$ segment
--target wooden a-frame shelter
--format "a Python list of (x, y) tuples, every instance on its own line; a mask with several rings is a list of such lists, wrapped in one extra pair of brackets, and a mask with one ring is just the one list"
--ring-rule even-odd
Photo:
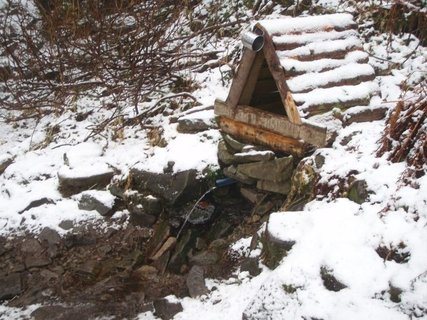
[(254, 27), (254, 32), (264, 36), (264, 47), (258, 52), (245, 48), (236, 74), (234, 78), (226, 101), (216, 100), (215, 110), (221, 130), (246, 142), (262, 144), (287, 153), (302, 155), (308, 145), (323, 147), (327, 142), (327, 128), (308, 119), (309, 117), (329, 111), (335, 108), (345, 110), (354, 106), (367, 105), (371, 97), (377, 93), (378, 87), (374, 81), (375, 75), (373, 68), (368, 64), (368, 56), (363, 50), (352, 16), (348, 14), (332, 14), (320, 16), (277, 19), (260, 21)]

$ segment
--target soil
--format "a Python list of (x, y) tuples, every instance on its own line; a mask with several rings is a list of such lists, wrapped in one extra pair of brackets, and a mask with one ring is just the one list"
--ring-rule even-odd
[[(0, 280), (0, 291), (5, 293), (0, 298), (10, 307), (23, 307), (33, 304), (44, 305), (31, 314), (36, 319), (92, 319), (98, 317), (109, 317), (113, 319), (133, 318), (139, 313), (147, 311), (155, 311), (153, 305), (167, 295), (182, 297), (189, 295), (185, 280), (190, 267), (184, 264), (179, 273), (173, 273), (166, 270), (163, 274), (147, 266), (145, 255), (146, 246), (153, 234), (153, 229), (132, 225), (125, 220), (129, 217), (124, 217), (121, 228), (105, 227), (105, 221), (100, 228), (93, 224), (74, 227), (69, 234), (62, 238), (53, 230), (45, 228), (38, 236), (30, 234), (13, 238), (0, 238)], [(239, 220), (234, 224), (231, 234), (222, 237), (220, 245), (219, 259), (216, 263), (205, 267), (205, 277), (221, 279), (229, 278), (241, 263), (243, 259), (229, 250), (229, 244), (242, 237), (252, 235), (258, 230), (261, 221), (254, 221), (250, 215), (252, 206), (244, 206), (238, 205), (244, 209)], [(6, 285), (4, 279), (9, 281)]]

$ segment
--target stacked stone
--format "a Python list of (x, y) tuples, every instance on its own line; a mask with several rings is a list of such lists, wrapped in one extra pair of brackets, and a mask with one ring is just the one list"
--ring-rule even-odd
[(223, 167), (223, 173), (228, 177), (238, 180), (242, 185), (242, 191), (246, 193), (248, 189), (255, 189), (287, 195), (290, 190), (292, 174), (295, 168), (293, 156), (282, 156), (270, 150), (267, 150), (257, 146), (247, 145), (236, 140), (229, 135), (223, 134), (223, 140), (219, 141), (218, 152), (218, 157)]

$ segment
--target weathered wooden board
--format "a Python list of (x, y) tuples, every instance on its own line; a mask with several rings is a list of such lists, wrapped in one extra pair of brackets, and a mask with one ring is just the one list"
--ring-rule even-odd
[(256, 52), (250, 50), (245, 48), (243, 52), (241, 61), (239, 67), (235, 76), (232, 82), (228, 97), (227, 98), (227, 104), (233, 107), (237, 105), (250, 73), (252, 65), (256, 57)]
[(275, 150), (280, 151), (294, 155), (301, 158), (305, 153), (306, 147), (303, 143), (298, 140), (280, 135), (266, 130), (255, 127), (246, 123), (240, 122), (221, 116), (218, 119), (218, 123), (221, 130), (247, 143), (264, 145)]
[(286, 100), (286, 95), (289, 90), (286, 83), (286, 79), (284, 71), (282, 67), (279, 59), (275, 50), (273, 42), (270, 35), (266, 31), (260, 24), (257, 24), (257, 27), (261, 29), (264, 33), (265, 41), (264, 45), (263, 50), (265, 57), (268, 62), (271, 73), (276, 82), (279, 91), (281, 95), (282, 101), (289, 119), (292, 122), (296, 124), (301, 124), (301, 118), (297, 109), (294, 104), (289, 105)]
[(223, 116), (236, 121), (243, 123), (287, 137), (298, 140), (302, 140), (307, 143), (320, 147), (324, 146), (326, 142), (326, 128), (308, 123), (301, 123), (300, 125), (293, 123), (286, 117), (257, 109), (249, 106), (238, 106), (234, 108), (231, 108), (223, 102), (219, 100), (216, 100), (215, 105), (215, 114), (219, 116)]
[(252, 64), (251, 69), (247, 77), (246, 82), (242, 91), (241, 95), (239, 99), (238, 104), (241, 104), (245, 105), (249, 104), (253, 95), (254, 89), (257, 83), (258, 77), (262, 66), (265, 60), (264, 56), (262, 52), (258, 52)]

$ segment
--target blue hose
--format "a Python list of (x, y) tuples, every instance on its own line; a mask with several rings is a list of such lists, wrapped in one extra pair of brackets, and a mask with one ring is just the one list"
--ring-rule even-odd
[(232, 185), (238, 182), (238, 181), (232, 178), (223, 178), (225, 179), (220, 179), (216, 180), (216, 187), (223, 187), (227, 186)]

